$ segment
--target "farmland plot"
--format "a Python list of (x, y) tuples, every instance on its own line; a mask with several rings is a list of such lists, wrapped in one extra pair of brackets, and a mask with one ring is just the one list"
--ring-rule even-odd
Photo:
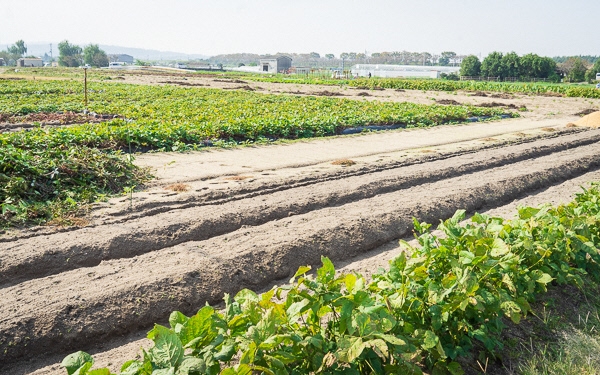
[[(150, 184), (147, 191), (109, 201), (92, 214), (90, 225), (80, 228), (37, 228), (27, 231), (8, 231), (0, 240), (0, 282), (3, 293), (0, 345), (1, 371), (12, 373), (63, 373), (54, 363), (73, 350), (104, 351), (123, 335), (135, 337), (156, 322), (164, 322), (173, 309), (192, 315), (206, 302), (219, 303), (224, 292), (235, 294), (241, 288), (259, 289), (289, 277), (302, 265), (319, 266), (321, 254), (337, 262), (366, 254), (395, 239), (410, 235), (413, 217), (431, 222), (450, 217), (458, 207), (473, 211), (500, 206), (511, 201), (579, 177), (581, 182), (598, 179), (600, 131), (565, 127), (569, 116), (533, 122), (520, 120), (373, 134), (308, 142), (184, 155), (164, 154), (141, 156), (137, 163), (153, 166), (159, 179)], [(137, 342), (125, 349), (109, 351), (99, 360), (115, 369), (137, 349)], [(354, 165), (333, 162), (344, 159), (354, 161)]]

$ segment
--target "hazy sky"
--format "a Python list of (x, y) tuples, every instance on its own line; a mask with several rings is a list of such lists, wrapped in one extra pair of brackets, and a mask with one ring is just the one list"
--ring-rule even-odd
[(259, 53), (294, 52), (312, 52), (327, 53), (356, 52), (409, 51), (438, 53), (449, 50), (462, 54), (487, 54), (492, 51), (527, 53), (531, 52), (546, 56), (586, 54), (600, 55), (598, 32), (600, 28), (600, 0), (385, 0), (298, 0), (162, 0), (0, 0), (0, 49), (22, 38), (27, 43), (68, 41), (82, 45), (92, 43), (210, 55), (241, 52)]

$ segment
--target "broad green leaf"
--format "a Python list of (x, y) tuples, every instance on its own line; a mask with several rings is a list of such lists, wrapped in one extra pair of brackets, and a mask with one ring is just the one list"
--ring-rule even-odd
[(439, 343), (439, 339), (435, 333), (431, 331), (425, 331), (424, 334), (422, 344), (421, 343), (422, 348), (428, 350), (434, 348)]
[(154, 370), (151, 375), (175, 375), (175, 368), (173, 367), (169, 368), (158, 369)]
[(64, 358), (61, 364), (67, 371), (68, 375), (72, 375), (79, 369), (87, 363), (90, 363), (92, 366), (94, 361), (91, 355), (82, 351), (80, 351), (71, 354)]
[(179, 311), (175, 311), (170, 314), (169, 321), (169, 323), (172, 329), (175, 329), (176, 325), (178, 324), (182, 325), (186, 323), (189, 318), (180, 312)]
[(186, 375), (201, 374), (206, 371), (206, 364), (204, 360), (196, 357), (185, 357), (177, 370), (176, 375)]
[(183, 345), (185, 346), (193, 340), (196, 339), (201, 339), (198, 341), (200, 345), (209, 343), (211, 341), (216, 337), (217, 333), (213, 329), (213, 316), (215, 312), (213, 308), (209, 306), (204, 306), (193, 316), (186, 321), (180, 331), (179, 337)]
[(388, 347), (385, 341), (381, 339), (373, 339), (366, 342), (365, 341), (365, 345), (372, 348), (379, 357), (384, 360), (388, 358), (389, 356), (389, 352)]
[(549, 274), (545, 273), (543, 273), (540, 277), (535, 280), (537, 282), (543, 284), (547, 284), (551, 282), (554, 280)]
[(273, 335), (268, 338), (259, 345), (259, 349), (266, 350), (270, 350), (276, 347), (285, 341), (290, 339), (290, 335)]
[(124, 363), (121, 368), (120, 375), (137, 375), (143, 367), (143, 363), (139, 361), (135, 360), (131, 360)]
[(322, 267), (317, 270), (317, 280), (323, 284), (327, 284), (332, 281), (335, 277), (335, 268), (333, 264), (329, 258), (322, 255), (321, 260), (323, 264)]
[(107, 368), (99, 368), (101, 369), (97, 369), (91, 370), (85, 373), (85, 375), (111, 375), (111, 373), (109, 369)]
[(510, 292), (515, 293), (516, 293), (516, 289), (514, 284), (512, 280), (509, 275), (505, 273), (502, 277), (502, 283), (507, 287)]
[(257, 294), (254, 292), (248, 289), (243, 289), (237, 293), (233, 299), (241, 305), (243, 305), (247, 302), (259, 302), (259, 298)]
[(471, 252), (467, 251), (460, 251), (459, 254), (460, 258), (460, 262), (465, 265), (470, 264), (471, 264), (476, 255)]
[(255, 342), (251, 342), (248, 346), (248, 348), (244, 351), (243, 351), (240, 359), (240, 363), (243, 364), (250, 364), (254, 363), (255, 358), (257, 349), (257, 346)]
[(393, 345), (406, 345), (406, 342), (400, 338), (396, 336), (387, 334), (374, 334), (375, 337), (378, 337)]
[(447, 366), (447, 368), (451, 375), (464, 375), (465, 373), (462, 367), (459, 363), (452, 361), (454, 362), (450, 362)]
[(350, 363), (356, 360), (362, 353), (366, 346), (362, 339), (359, 337), (352, 337), (351, 340), (352, 344), (351, 345), (348, 349), (348, 362)]
[(87, 375), (89, 372), (92, 366), (92, 364), (91, 362), (87, 362), (83, 365), (72, 374), (75, 375)]
[(298, 317), (302, 312), (308, 310), (307, 306), (308, 306), (310, 302), (308, 299), (304, 299), (298, 302), (292, 303), (286, 311), (289, 320), (292, 321)]
[(349, 293), (353, 293), (352, 292), (356, 283), (357, 279), (356, 275), (349, 273), (351, 274), (347, 274), (344, 278), (344, 281), (346, 288)]
[(237, 349), (237, 345), (235, 341), (231, 339), (222, 344), (220, 351), (214, 354), (214, 358), (219, 361), (226, 362), (230, 361), (234, 354), (236, 353)]
[(490, 255), (494, 257), (498, 257), (502, 256), (506, 254), (510, 251), (510, 249), (506, 243), (501, 239), (499, 238), (495, 238), (493, 242), (492, 247), (490, 253)]
[(165, 369), (177, 367), (181, 362), (183, 358), (184, 352), (183, 346), (180, 339), (174, 332), (167, 328), (160, 325), (155, 325), (154, 329), (148, 333), (148, 338), (154, 341), (154, 346), (149, 351), (149, 353), (152, 357), (154, 363), (161, 368)]
[(298, 269), (294, 275), (292, 279), (292, 280), (300, 276), (305, 274), (311, 270), (311, 267), (309, 266), (302, 266), (298, 268)]

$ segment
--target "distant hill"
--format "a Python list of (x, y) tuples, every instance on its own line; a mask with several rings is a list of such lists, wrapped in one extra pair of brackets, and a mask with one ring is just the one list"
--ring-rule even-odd
[[(188, 54), (180, 52), (168, 51), (163, 51), (148, 49), (128, 47), (105, 45), (100, 44), (99, 47), (108, 54), (127, 54), (132, 56), (136, 59), (145, 60), (178, 60), (201, 59), (205, 59), (209, 57), (208, 55), (194, 54)], [(50, 56), (50, 42), (46, 43), (26, 43), (28, 51), (26, 55), (42, 56), (46, 53)], [(52, 43), (53, 56), (56, 57), (59, 55), (58, 48), (58, 43)], [(6, 46), (0, 44), (0, 50), (6, 49)], [(86, 45), (80, 45), (82, 48)]]

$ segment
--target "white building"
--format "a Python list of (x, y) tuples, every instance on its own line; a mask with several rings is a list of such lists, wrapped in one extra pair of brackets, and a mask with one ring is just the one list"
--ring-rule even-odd
[(130, 64), (130, 65), (134, 63), (134, 57), (130, 55), (124, 54), (112, 54), (108, 56), (110, 62), (121, 62), (126, 64)]
[(440, 66), (401, 65), (373, 64), (357, 64), (351, 67), (352, 76), (357, 75), (361, 77), (368, 77), (369, 73), (374, 77), (382, 77), (393, 78), (397, 77), (416, 78), (439, 78), (441, 73), (445, 73), (447, 74), (454, 73), (458, 74), (460, 67)]
[(17, 68), (18, 67), (42, 67), (43, 65), (43, 60), (40, 58), (19, 58), (16, 63)]
[(260, 59), (259, 64), (260, 71), (266, 73), (283, 73), (289, 71), (292, 65), (292, 58), (288, 56), (271, 56)]

